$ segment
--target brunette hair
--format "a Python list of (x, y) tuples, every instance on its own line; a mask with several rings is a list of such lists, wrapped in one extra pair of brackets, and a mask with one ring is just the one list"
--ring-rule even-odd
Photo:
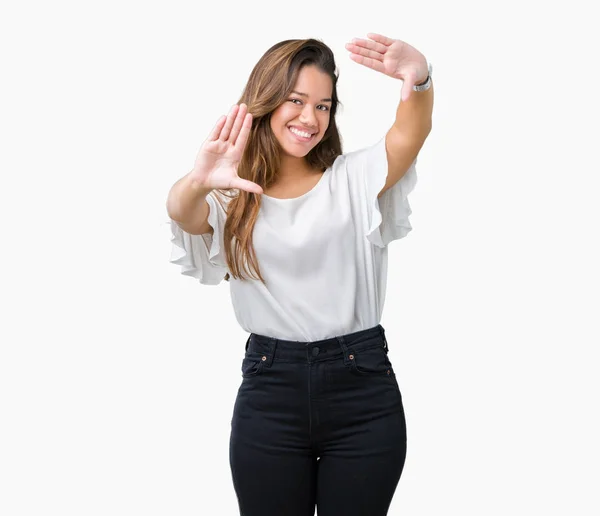
[[(311, 168), (326, 170), (342, 152), (341, 142), (335, 118), (339, 102), (336, 87), (338, 75), (332, 50), (321, 41), (314, 39), (295, 39), (280, 42), (271, 47), (260, 59), (252, 71), (238, 103), (245, 103), (253, 117), (252, 128), (238, 168), (238, 176), (256, 183), (264, 189), (269, 188), (275, 181), (280, 165), (280, 145), (270, 127), (270, 118), (274, 110), (285, 102), (293, 89), (300, 71), (304, 66), (313, 65), (331, 77), (333, 86), (329, 125), (322, 139), (304, 158)], [(245, 280), (244, 272), (265, 283), (258, 264), (252, 241), (252, 233), (260, 209), (261, 195), (239, 190), (232, 196), (231, 191), (218, 189), (214, 192), (229, 198), (223, 236), (227, 266), (234, 278)], [(229, 272), (224, 278), (227, 282), (230, 276)]]

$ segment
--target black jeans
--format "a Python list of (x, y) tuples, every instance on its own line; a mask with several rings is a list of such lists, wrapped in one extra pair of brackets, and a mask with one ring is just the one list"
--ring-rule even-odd
[(373, 328), (346, 335), (309, 343), (283, 340), (251, 334), (246, 344), (246, 353), (242, 363), (242, 382), (237, 395), (231, 424), (230, 461), (234, 487), (242, 516), (313, 516), (316, 504), (318, 516), (386, 516), (404, 466), (406, 451), (406, 424), (401, 394), (389, 358), (384, 328), (379, 325)]

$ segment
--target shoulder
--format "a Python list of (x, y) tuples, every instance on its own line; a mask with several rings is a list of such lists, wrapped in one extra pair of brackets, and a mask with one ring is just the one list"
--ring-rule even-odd
[(332, 167), (333, 168), (351, 168), (362, 168), (368, 163), (375, 160), (385, 159), (386, 154), (385, 139), (385, 135), (374, 143), (340, 155), (336, 159)]

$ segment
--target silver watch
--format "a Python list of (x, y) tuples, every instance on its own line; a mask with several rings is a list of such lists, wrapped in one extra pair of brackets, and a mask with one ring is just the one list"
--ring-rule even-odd
[(428, 90), (431, 87), (432, 65), (430, 62), (428, 65), (428, 76), (425, 82), (419, 85), (415, 85), (413, 86), (413, 90), (419, 92)]

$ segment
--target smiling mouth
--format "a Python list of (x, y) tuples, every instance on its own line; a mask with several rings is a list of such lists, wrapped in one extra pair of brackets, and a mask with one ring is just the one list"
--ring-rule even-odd
[(308, 138), (300, 135), (294, 132), (291, 127), (288, 127), (289, 132), (298, 140), (302, 142), (307, 142), (311, 141), (314, 137), (316, 133), (313, 134), (309, 137)]

